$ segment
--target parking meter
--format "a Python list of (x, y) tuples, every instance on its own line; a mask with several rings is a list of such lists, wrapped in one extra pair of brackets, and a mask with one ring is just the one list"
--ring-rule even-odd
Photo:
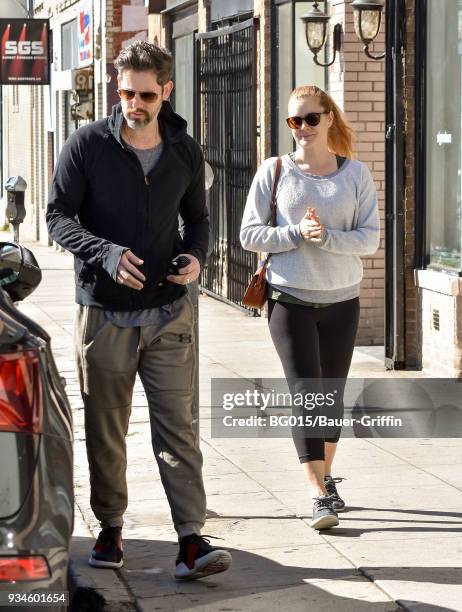
[(24, 196), (27, 185), (26, 181), (20, 176), (12, 176), (14, 177), (9, 177), (5, 184), (5, 189), (7, 192), (7, 198), (6, 217), (9, 223), (13, 226), (14, 236), (14, 241), (19, 242), (19, 225), (24, 221), (26, 214), (24, 202)]

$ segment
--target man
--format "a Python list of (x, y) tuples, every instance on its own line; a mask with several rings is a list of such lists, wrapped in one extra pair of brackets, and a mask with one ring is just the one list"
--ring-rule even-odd
[[(114, 63), (118, 73), (118, 91), (121, 101), (109, 117), (77, 130), (64, 145), (54, 174), (47, 211), (47, 226), (53, 239), (74, 254), (77, 310), (75, 341), (78, 372), (85, 411), (85, 427), (91, 489), (91, 506), (102, 528), (89, 560), (91, 566), (113, 568), (123, 566), (121, 529), (127, 504), (125, 435), (128, 427), (135, 376), (138, 372), (148, 400), (154, 453), (179, 539), (179, 551), (175, 574), (176, 578), (197, 578), (227, 570), (232, 560), (228, 551), (214, 548), (199, 534), (205, 521), (206, 503), (202, 477), (202, 457), (192, 424), (194, 365), (193, 307), (185, 285), (197, 279), (206, 256), (209, 229), (204, 182), (204, 161), (200, 147), (186, 132), (186, 122), (173, 112), (168, 100), (173, 87), (171, 53), (147, 42), (137, 42), (122, 50)], [(176, 274), (169, 273), (173, 259), (184, 257)], [(178, 214), (184, 221), (183, 239), (178, 232)]]

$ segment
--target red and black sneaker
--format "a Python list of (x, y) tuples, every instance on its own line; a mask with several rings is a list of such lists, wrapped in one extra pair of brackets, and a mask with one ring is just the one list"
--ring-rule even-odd
[(123, 566), (123, 545), (121, 531), (121, 527), (110, 527), (102, 529), (95, 544), (88, 562), (92, 567), (109, 568), (119, 568)]
[(229, 568), (232, 562), (231, 554), (227, 550), (211, 547), (208, 538), (214, 536), (200, 536), (195, 534), (191, 534), (180, 539), (180, 548), (176, 563), (175, 579), (191, 580), (204, 577), (225, 571)]

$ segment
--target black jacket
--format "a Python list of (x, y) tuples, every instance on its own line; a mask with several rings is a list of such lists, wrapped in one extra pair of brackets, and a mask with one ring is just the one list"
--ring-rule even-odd
[[(184, 286), (166, 281), (167, 270), (172, 259), (181, 252), (191, 253), (204, 265), (208, 245), (209, 225), (205, 196), (204, 159), (199, 144), (186, 133), (186, 122), (173, 112), (169, 102), (164, 102), (158, 117), (164, 148), (158, 163), (146, 178), (136, 155), (123, 145), (120, 134), (123, 118), (120, 104), (114, 108), (111, 116), (81, 128), (71, 135), (63, 147), (54, 173), (46, 215), (48, 230), (54, 240), (75, 255), (76, 303), (121, 311), (129, 311), (163, 305), (183, 295), (186, 290)], [(116, 283), (117, 267), (121, 254), (128, 249), (145, 261), (140, 270), (147, 276), (141, 292)], [(178, 226), (178, 213), (182, 217), (184, 225), (182, 240)]]

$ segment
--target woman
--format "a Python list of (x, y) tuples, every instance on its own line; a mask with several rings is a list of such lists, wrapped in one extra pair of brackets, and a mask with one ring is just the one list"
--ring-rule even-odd
[[(305, 86), (294, 89), (289, 99), (287, 122), (296, 143), (296, 152), (283, 156), (276, 193), (277, 208), (276, 227), (271, 226), (270, 204), (277, 159), (271, 158), (265, 161), (256, 173), (249, 194), (242, 222), (240, 238), (243, 248), (251, 251), (272, 253), (266, 275), (269, 285), (268, 316), (270, 333), (292, 391), (300, 388), (301, 379), (346, 379), (352, 358), (359, 317), (359, 298), (362, 267), (360, 256), (372, 255), (379, 247), (379, 219), (376, 191), (371, 174), (366, 165), (353, 159), (352, 141), (353, 134), (337, 105), (327, 93), (315, 86)], [(339, 426), (326, 437), (292, 432), (300, 461), (304, 467), (314, 502), (311, 526), (316, 529), (323, 529), (338, 525), (337, 511), (344, 510), (345, 504), (339, 495), (331, 470), (341, 429)], [(341, 413), (343, 416), (343, 401), (339, 401)]]

